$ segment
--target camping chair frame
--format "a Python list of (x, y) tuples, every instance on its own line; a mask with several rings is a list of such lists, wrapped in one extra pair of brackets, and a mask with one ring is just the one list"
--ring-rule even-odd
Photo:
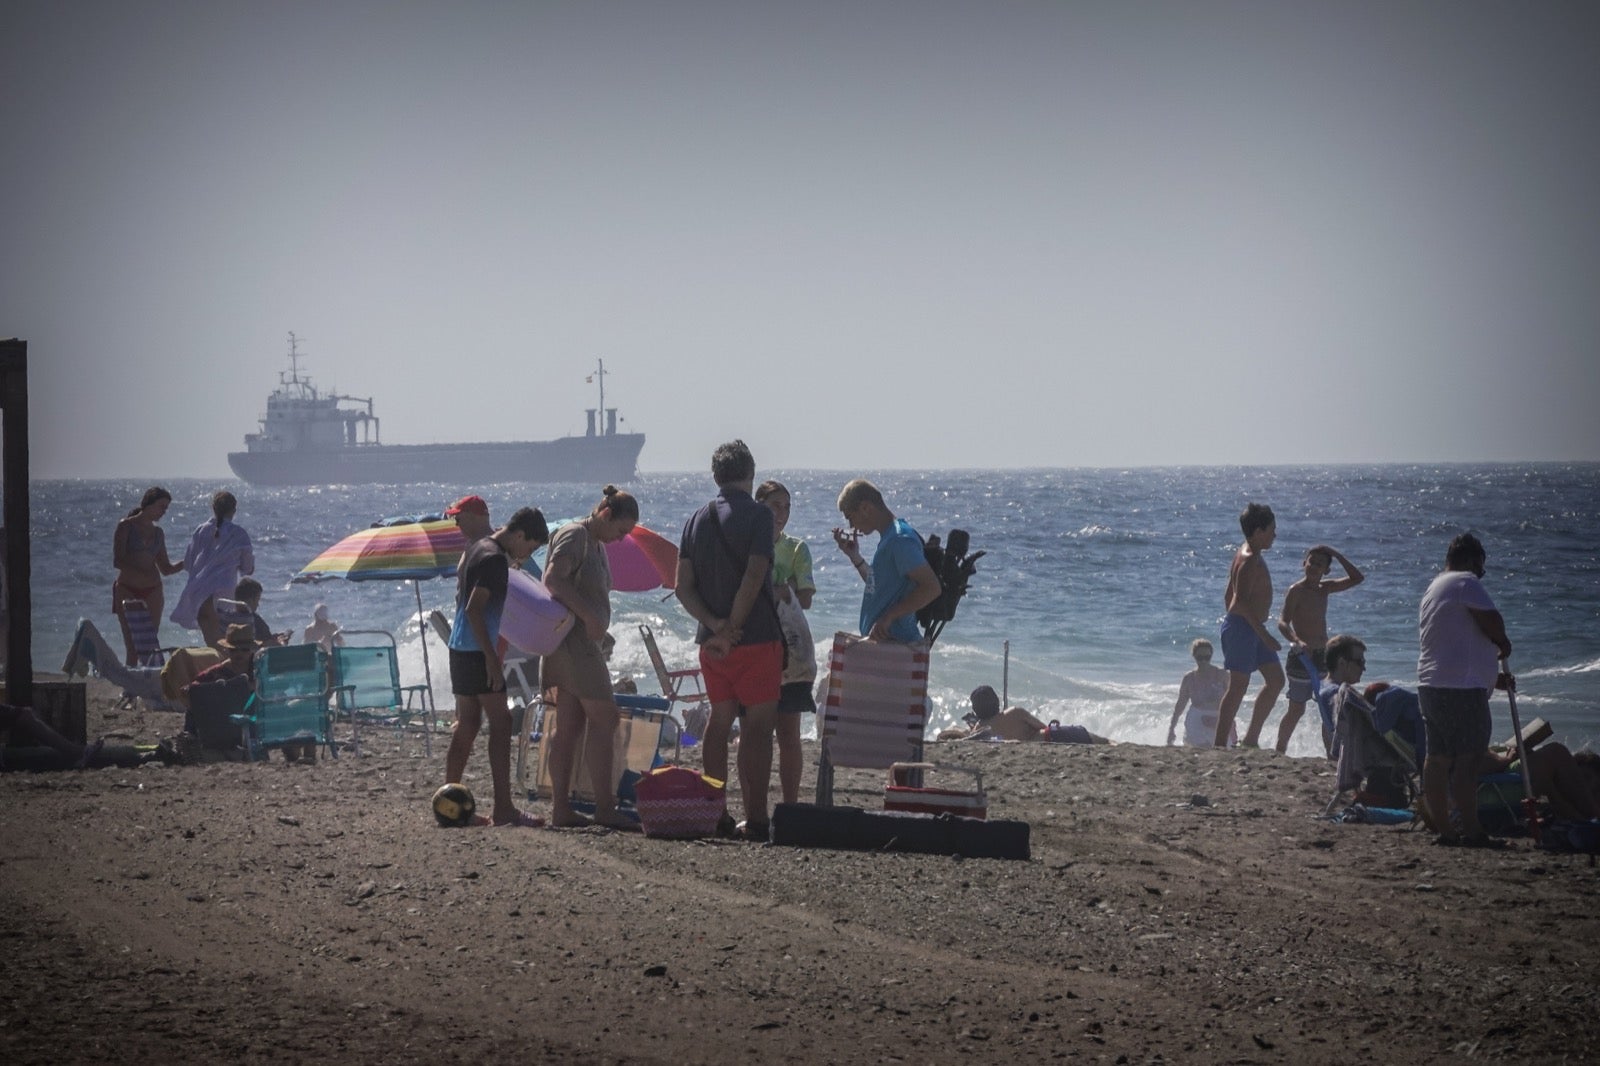
[(333, 690), (329, 680), (328, 656), (318, 644), (268, 646), (257, 652), (255, 659), (256, 680), (255, 691), (244, 713), (233, 717), (246, 728), (245, 746), (248, 759), (264, 758), (271, 749), (309, 742), (325, 746), (331, 757), (337, 758), (337, 749), (331, 738), (331, 701)]
[(167, 656), (177, 648), (160, 646), (158, 622), (151, 614), (148, 605), (141, 599), (126, 599), (121, 601), (122, 617), (132, 641), (137, 666), (159, 667), (165, 664)]
[(393, 724), (397, 738), (403, 738), (406, 728), (417, 715), (421, 716), (425, 755), (431, 758), (431, 737), (434, 715), (431, 693), (426, 684), (403, 685), (400, 680), (397, 648), (393, 634), (382, 630), (346, 630), (341, 633), (347, 642), (332, 648), (333, 682), (337, 713), (349, 719), (352, 727), (351, 749), (359, 754), (361, 724)]
[[(1330, 818), (1345, 793), (1352, 790), (1348, 777), (1342, 770), (1344, 745), (1352, 742), (1351, 734), (1359, 732), (1365, 735), (1369, 750), (1378, 750), (1383, 757), (1350, 769), (1361, 780), (1375, 767), (1386, 766), (1400, 770), (1403, 775), (1408, 803), (1413, 803), (1420, 791), (1419, 772), (1412, 747), (1393, 732), (1379, 732), (1373, 720), (1370, 707), (1352, 690), (1355, 700), (1334, 696), (1335, 721), (1333, 747), (1338, 754), (1336, 762), (1336, 788), (1322, 814), (1322, 818)], [(1348, 726), (1344, 720), (1346, 715), (1350, 716)]]
[[(132, 642), (136, 667), (162, 668), (172, 653), (178, 650), (177, 646), (167, 647), (160, 645), (159, 632), (159, 620), (153, 617), (146, 602), (141, 599), (125, 599), (121, 601), (122, 621)], [(132, 706), (136, 697), (134, 693), (125, 689), (119, 702), (119, 706)], [(161, 702), (155, 705), (160, 709), (167, 709), (171, 706)]]
[[(670, 713), (670, 702), (662, 697), (619, 694), (613, 697), (621, 710), (614, 764), (619, 809), (633, 817), (633, 781), (653, 768), (677, 761), (680, 751), (679, 725)], [(518, 730), (517, 786), (531, 802), (549, 801), (553, 795), (549, 769), (550, 743), (556, 728), (555, 706), (540, 702), (537, 713), (529, 716)], [(587, 813), (593, 811), (595, 795), (580, 745), (576, 761), (571, 797), (573, 808)]]
[(653, 632), (649, 625), (641, 623), (638, 628), (663, 696), (667, 699), (669, 712), (673, 704), (683, 704), (685, 708), (681, 715), (683, 724), (696, 736), (703, 735), (704, 721), (691, 721), (691, 713), (699, 719), (699, 711), (709, 712), (710, 701), (706, 692), (701, 671), (698, 667), (670, 671), (664, 660)]

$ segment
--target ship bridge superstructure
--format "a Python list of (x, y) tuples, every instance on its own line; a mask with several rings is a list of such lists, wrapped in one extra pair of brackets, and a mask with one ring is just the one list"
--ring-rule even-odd
[(260, 419), (261, 431), (245, 435), (247, 452), (283, 452), (331, 449), (380, 444), (380, 420), (374, 415), (373, 399), (320, 393), (307, 376), (299, 372), (298, 338), (292, 331), (289, 335), (290, 370), (279, 373), (279, 386), (268, 396), (266, 412)]

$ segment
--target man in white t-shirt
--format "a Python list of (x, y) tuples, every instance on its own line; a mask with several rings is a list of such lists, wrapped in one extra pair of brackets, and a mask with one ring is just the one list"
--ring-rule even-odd
[(1509, 674), (1501, 675), (1496, 660), (1508, 658), (1512, 650), (1502, 618), (1481, 582), (1487, 552), (1472, 533), (1454, 537), (1447, 550), (1446, 567), (1429, 585), (1419, 608), (1418, 696), (1425, 727), (1428, 752), (1423, 769), (1423, 800), (1433, 826), (1450, 827), (1450, 807), (1460, 812), (1460, 837), (1444, 829), (1439, 843), (1481, 845), (1487, 838), (1477, 818), (1476, 792), (1479, 764), (1490, 737), (1489, 690), (1513, 684)]

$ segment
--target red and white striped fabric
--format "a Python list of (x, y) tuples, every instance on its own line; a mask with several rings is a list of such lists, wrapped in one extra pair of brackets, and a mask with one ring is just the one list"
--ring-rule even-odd
[(926, 643), (873, 642), (852, 634), (837, 632), (829, 659), (829, 679), (820, 733), (828, 761), (833, 766), (885, 769), (897, 762), (914, 762), (920, 760), (926, 717), (929, 653)]
[[(891, 767), (885, 791), (885, 811), (939, 815), (944, 814), (980, 819), (987, 818), (987, 800), (980, 771), (972, 768), (934, 763), (898, 763)], [(958, 773), (971, 778), (971, 787), (965, 790), (949, 787), (914, 787), (905, 783), (912, 771), (931, 771), (942, 779)]]

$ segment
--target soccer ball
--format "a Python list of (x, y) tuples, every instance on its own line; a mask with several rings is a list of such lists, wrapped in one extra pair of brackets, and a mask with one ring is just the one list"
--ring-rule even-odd
[(470, 790), (460, 783), (450, 783), (442, 786), (432, 795), (432, 809), (439, 826), (448, 828), (469, 826), (473, 820), (476, 807), (475, 800)]

